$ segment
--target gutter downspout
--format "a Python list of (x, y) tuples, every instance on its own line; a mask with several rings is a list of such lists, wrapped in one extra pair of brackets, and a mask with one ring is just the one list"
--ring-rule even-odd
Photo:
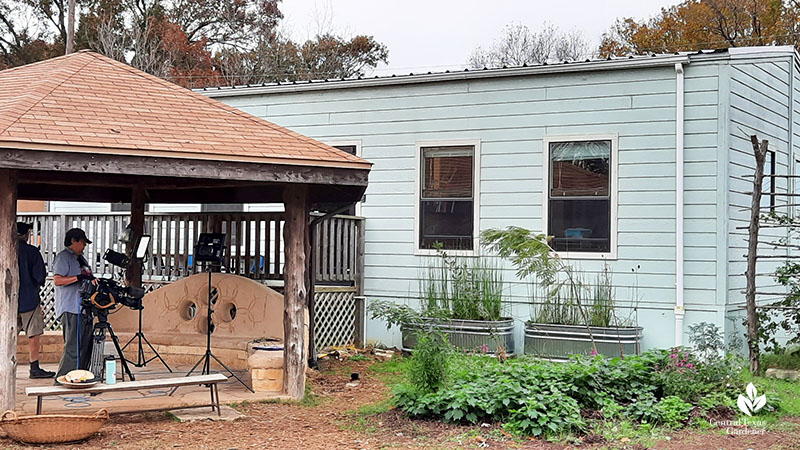
[(676, 77), (676, 239), (675, 243), (676, 247), (676, 297), (674, 310), (675, 324), (675, 346), (682, 346), (683, 328), (685, 311), (684, 306), (684, 68), (682, 63), (675, 63)]

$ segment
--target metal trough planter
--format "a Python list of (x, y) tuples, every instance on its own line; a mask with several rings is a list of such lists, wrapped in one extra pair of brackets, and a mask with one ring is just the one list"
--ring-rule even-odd
[[(585, 325), (540, 324), (530, 323), (525, 326), (525, 342), (524, 353), (550, 360), (567, 360), (571, 355), (580, 354), (589, 355), (592, 349), (592, 341)], [(624, 355), (635, 355), (640, 353), (640, 343), (643, 331), (643, 327), (590, 327), (598, 354), (611, 357), (620, 356), (620, 345)]]
[(413, 351), (417, 343), (417, 331), (423, 327), (430, 327), (438, 329), (446, 335), (450, 343), (457, 348), (469, 351), (479, 351), (483, 348), (488, 349), (487, 353), (492, 354), (496, 353), (499, 347), (503, 348), (507, 356), (514, 355), (514, 320), (509, 318), (496, 321), (468, 320), (454, 319), (449, 321), (437, 322), (432, 319), (428, 320), (424, 323), (406, 324), (401, 327), (403, 351)]

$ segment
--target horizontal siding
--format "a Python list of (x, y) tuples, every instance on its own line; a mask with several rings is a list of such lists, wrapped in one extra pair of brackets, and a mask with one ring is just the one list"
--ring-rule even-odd
[[(776, 151), (776, 174), (790, 174), (790, 120), (797, 120), (790, 118), (789, 74), (794, 63), (788, 58), (778, 60), (753, 60), (733, 61), (730, 68), (731, 79), (730, 114), (728, 182), (729, 223), (728, 228), (728, 285), (727, 301), (731, 308), (744, 303), (745, 278), (748, 231), (744, 229), (749, 223), (753, 174), (755, 163), (750, 135), (755, 133), (760, 140), (767, 139), (770, 143), (770, 150)], [(770, 275), (757, 277), (758, 290), (774, 292), (779, 289)], [(776, 260), (765, 259), (758, 262), (757, 269), (758, 274), (773, 273), (778, 264)], [(773, 240), (785, 235), (785, 230), (761, 229), (760, 240)], [(776, 179), (777, 192), (787, 192), (788, 184), (786, 179)], [(782, 254), (766, 246), (759, 247), (759, 254)], [(776, 196), (777, 205), (792, 203), (784, 196)], [(768, 302), (770, 298), (760, 297), (758, 302)], [(777, 207), (778, 212), (786, 212), (787, 208)], [(799, 77), (794, 69), (794, 78)]]
[[(613, 270), (619, 308), (625, 309), (638, 302), (639, 309), (651, 309), (645, 328), (658, 329), (665, 313), (671, 317), (675, 299), (675, 71), (671, 68), (662, 68), (454, 82), (223, 98), (225, 102), (322, 141), (360, 139), (363, 157), (374, 163), (362, 211), (366, 220), (365, 293), (369, 299), (389, 299), (414, 304), (425, 259), (414, 255), (415, 160), (416, 142), (428, 140), (479, 139), (481, 143), (480, 229), (513, 225), (542, 230), (543, 138), (548, 135), (619, 134), (618, 258), (607, 262)], [(686, 302), (690, 310), (713, 310), (715, 299), (716, 182), (718, 111), (718, 69), (715, 63), (687, 66), (685, 104)], [(510, 301), (520, 303), (510, 314), (523, 321), (529, 317), (528, 286), (515, 278), (511, 267), (504, 267)], [(592, 279), (604, 263), (594, 260), (571, 261)], [(666, 333), (646, 333), (646, 345), (669, 345), (674, 339)], [(377, 333), (381, 341), (397, 338), (370, 328), (370, 335)]]

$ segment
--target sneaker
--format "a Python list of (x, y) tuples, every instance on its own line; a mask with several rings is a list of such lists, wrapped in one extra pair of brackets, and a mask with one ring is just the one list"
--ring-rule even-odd
[(33, 368), (30, 370), (29, 377), (31, 379), (39, 379), (52, 378), (55, 376), (55, 372), (47, 371), (43, 369), (39, 368)]

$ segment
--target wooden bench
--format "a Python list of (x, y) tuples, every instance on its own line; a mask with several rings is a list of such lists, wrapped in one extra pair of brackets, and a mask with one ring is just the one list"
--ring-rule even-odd
[(132, 381), (109, 384), (99, 383), (92, 387), (77, 389), (60, 386), (30, 387), (26, 388), (25, 392), (27, 396), (37, 396), (37, 415), (42, 414), (42, 407), (43, 397), (74, 394), (100, 394), (110, 392), (130, 391), (165, 388), (174, 388), (193, 385), (208, 385), (210, 391), (211, 403), (207, 405), (188, 406), (184, 408), (207, 407), (209, 406), (221, 416), (217, 383), (228, 380), (224, 374), (218, 373), (212, 374)]

